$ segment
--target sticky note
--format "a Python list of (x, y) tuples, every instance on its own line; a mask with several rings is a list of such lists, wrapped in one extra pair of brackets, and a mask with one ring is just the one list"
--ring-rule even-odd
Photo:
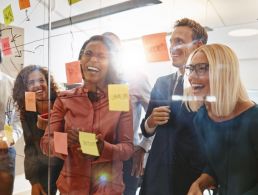
[(54, 132), (54, 149), (56, 153), (58, 153), (67, 155), (68, 153), (68, 148), (67, 150), (68, 146), (67, 137), (67, 133), (61, 132)]
[(8, 142), (11, 143), (13, 142), (13, 127), (11, 125), (5, 124), (4, 127), (4, 133), (6, 137)]
[(19, 0), (19, 4), (20, 10), (25, 9), (30, 7), (30, 0)]
[(66, 72), (67, 82), (69, 84), (77, 83), (81, 83), (82, 82), (82, 78), (80, 66), (80, 61), (72, 61), (74, 62), (70, 62), (65, 64), (66, 68)]
[(109, 110), (112, 111), (129, 111), (129, 98), (128, 85), (126, 84), (112, 84), (108, 85), (108, 92), (109, 106)]
[(27, 111), (31, 111), (36, 112), (36, 96), (35, 92), (25, 92), (25, 110)]
[(156, 33), (158, 34), (154, 34), (143, 36), (142, 38), (145, 54), (146, 60), (149, 62), (168, 61), (169, 61), (169, 55), (167, 46), (166, 41), (166, 34), (168, 33)]
[(14, 18), (11, 6), (11, 3), (10, 5), (6, 7), (3, 11), (4, 21), (5, 24), (8, 25), (15, 20), (14, 19)]
[(82, 0), (68, 0), (68, 3), (71, 5), (80, 1)]
[(91, 133), (79, 131), (79, 140), (82, 152), (86, 154), (92, 155), (95, 156), (99, 156), (99, 153), (96, 142), (97, 142), (96, 137), (97, 136), (93, 133)]
[(1, 41), (3, 54), (4, 56), (11, 55), (12, 54), (10, 46), (10, 42), (9, 37), (4, 37), (6, 38), (2, 38)]

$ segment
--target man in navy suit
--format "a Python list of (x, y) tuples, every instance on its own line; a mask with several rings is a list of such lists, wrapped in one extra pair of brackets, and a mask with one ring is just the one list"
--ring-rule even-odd
[(175, 22), (170, 41), (171, 46), (170, 50), (173, 66), (178, 68), (178, 72), (158, 78), (151, 92), (151, 97), (145, 117), (140, 125), (144, 136), (149, 137), (156, 134), (151, 148), (144, 175), (140, 193), (142, 195), (186, 195), (191, 185), (199, 176), (205, 163), (205, 159), (203, 152), (192, 124), (194, 113), (187, 110), (184, 106), (181, 101), (174, 101), (173, 97), (183, 95), (183, 82), (184, 68), (190, 53), (200, 46), (207, 43), (207, 31), (198, 23), (188, 18), (184, 18)]

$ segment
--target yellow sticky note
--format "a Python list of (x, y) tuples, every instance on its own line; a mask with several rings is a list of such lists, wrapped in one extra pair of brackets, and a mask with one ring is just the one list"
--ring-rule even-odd
[(94, 133), (82, 132), (80, 130), (79, 135), (79, 140), (82, 152), (86, 154), (92, 155), (95, 156), (99, 156), (99, 153), (96, 142), (97, 142), (96, 137), (96, 135)]
[(108, 85), (108, 90), (109, 106), (109, 110), (112, 111), (129, 111), (129, 98), (128, 85), (126, 84), (112, 84)]
[(36, 112), (36, 96), (35, 92), (25, 92), (25, 110), (27, 111), (31, 111)]
[(82, 0), (68, 0), (68, 3), (71, 5), (80, 1)]
[(10, 5), (6, 7), (3, 11), (4, 21), (6, 25), (8, 25), (15, 20), (14, 19), (14, 18), (11, 6), (11, 3)]
[(13, 127), (10, 125), (5, 124), (4, 127), (4, 133), (6, 137), (8, 142), (11, 143), (13, 142)]

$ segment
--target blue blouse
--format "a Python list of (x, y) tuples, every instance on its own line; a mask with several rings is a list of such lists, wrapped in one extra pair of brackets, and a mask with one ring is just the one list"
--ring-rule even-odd
[(204, 171), (204, 172), (214, 177), (219, 186), (220, 194), (225, 195), (258, 195), (258, 107), (257, 105), (250, 108), (233, 119), (221, 122), (213, 122), (208, 116), (207, 109), (203, 106), (198, 112), (194, 120), (194, 124), (203, 144), (208, 160), (208, 164)]

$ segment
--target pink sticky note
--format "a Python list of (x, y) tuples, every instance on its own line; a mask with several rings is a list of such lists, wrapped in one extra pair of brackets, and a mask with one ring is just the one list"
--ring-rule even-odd
[(144, 49), (147, 61), (149, 62), (168, 61), (169, 61), (169, 55), (167, 46), (166, 41), (166, 34), (168, 33), (158, 33), (156, 34), (146, 35), (142, 37), (143, 45), (144, 45)]
[(1, 41), (2, 45), (2, 49), (3, 53), (5, 56), (10, 55), (12, 54), (11, 50), (10, 45), (9, 37), (5, 37), (7, 38), (2, 38)]
[(67, 133), (59, 132), (54, 132), (54, 149), (56, 153), (59, 153), (67, 155), (68, 153), (67, 147), (68, 149), (67, 142)]
[(70, 62), (65, 64), (66, 68), (67, 83), (70, 84), (76, 83), (80, 83), (82, 82), (82, 78), (80, 66), (80, 61), (72, 61), (74, 62)]
[(28, 111), (36, 112), (36, 96), (35, 92), (25, 92), (25, 110)]

